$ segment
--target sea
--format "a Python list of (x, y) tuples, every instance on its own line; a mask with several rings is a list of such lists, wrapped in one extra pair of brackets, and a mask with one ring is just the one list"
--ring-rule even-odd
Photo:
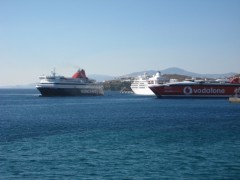
[(118, 92), (106, 91), (104, 96), (69, 97), (41, 97), (37, 89), (0, 89), (0, 179), (84, 179), (88, 180), (93, 179), (127, 179), (132, 180), (185, 179), (195, 180), (202, 179), (231, 179), (236, 180), (240, 179), (240, 104), (232, 104), (226, 99), (159, 99), (154, 96), (140, 96), (132, 94), (122, 94)]

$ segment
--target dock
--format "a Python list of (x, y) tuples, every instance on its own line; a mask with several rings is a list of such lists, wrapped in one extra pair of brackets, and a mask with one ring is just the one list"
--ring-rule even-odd
[(240, 97), (230, 97), (229, 100), (231, 103), (240, 103)]
[[(232, 103), (240, 103), (240, 87), (238, 88), (236, 88), (234, 92), (235, 92), (235, 95), (233, 97), (229, 97), (229, 101)], [(240, 78), (239, 79), (240, 81)]]

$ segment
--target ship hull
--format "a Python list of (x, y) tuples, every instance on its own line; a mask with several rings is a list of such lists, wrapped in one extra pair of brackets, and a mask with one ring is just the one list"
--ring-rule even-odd
[(157, 85), (149, 86), (149, 87), (154, 93), (158, 98), (228, 98), (234, 95), (237, 88), (240, 88), (240, 84), (219, 84), (215, 85), (210, 84), (206, 85), (207, 84), (201, 85), (197, 84), (192, 85), (186, 84), (187, 85), (182, 84), (178, 84), (172, 85), (165, 84), (161, 85)]
[(131, 87), (132, 90), (135, 94), (140, 95), (144, 95), (149, 96), (147, 95), (152, 96), (155, 94), (151, 91), (152, 90), (147, 87), (143, 88), (133, 88)]
[(103, 95), (103, 92), (100, 90), (92, 89), (84, 90), (72, 88), (41, 88), (37, 88), (43, 97), (44, 96), (99, 96)]
[(97, 86), (91, 87), (89, 85), (85, 87), (86, 86), (76, 87), (70, 87), (72, 86), (66, 87), (68, 86), (60, 87), (58, 86), (54, 87), (44, 86), (38, 85), (36, 88), (38, 89), (42, 96), (99, 96), (104, 95), (104, 92), (102, 87), (101, 86)]

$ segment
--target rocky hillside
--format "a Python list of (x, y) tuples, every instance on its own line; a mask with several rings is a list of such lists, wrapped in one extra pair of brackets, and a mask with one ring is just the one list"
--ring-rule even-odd
[(131, 86), (131, 82), (129, 82), (118, 80), (111, 80), (103, 82), (104, 90), (119, 91), (125, 90), (126, 91), (131, 91), (130, 84)]

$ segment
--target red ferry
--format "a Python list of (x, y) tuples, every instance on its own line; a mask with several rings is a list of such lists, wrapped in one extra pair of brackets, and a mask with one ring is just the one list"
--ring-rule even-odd
[(171, 97), (178, 98), (176, 97), (187, 98), (228, 98), (234, 95), (240, 88), (240, 77), (235, 77), (228, 81), (228, 82), (224, 81), (220, 81), (194, 80), (186, 80), (181, 82), (177, 82), (161, 84), (150, 84), (149, 87), (154, 93), (157, 97), (162, 98), (167, 97)]

